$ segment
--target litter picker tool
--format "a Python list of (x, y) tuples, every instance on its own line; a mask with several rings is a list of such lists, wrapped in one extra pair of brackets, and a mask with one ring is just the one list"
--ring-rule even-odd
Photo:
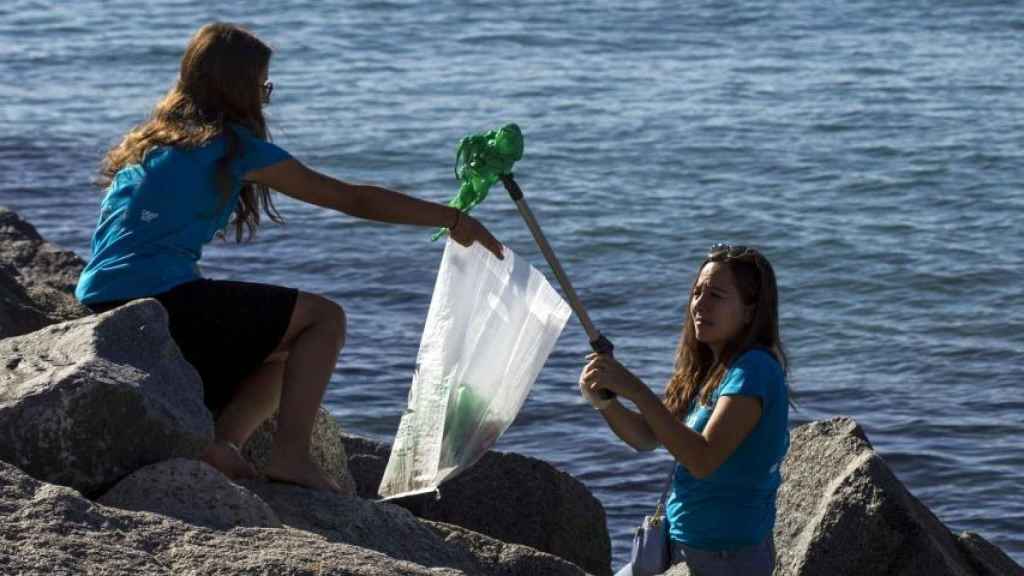
[[(598, 353), (612, 354), (614, 348), (613, 343), (597, 330), (545, 236), (512, 172), (513, 164), (522, 158), (524, 147), (522, 134), (517, 124), (508, 124), (499, 129), (465, 137), (459, 143), (456, 159), (455, 174), (460, 183), (460, 190), (448, 205), (467, 213), (486, 198), (491, 186), (500, 180), (512, 199), (565, 294), (571, 308), (581, 323), (593, 350)], [(604, 389), (599, 391), (602, 398), (614, 398), (614, 393)], [(443, 230), (433, 237), (439, 237)]]

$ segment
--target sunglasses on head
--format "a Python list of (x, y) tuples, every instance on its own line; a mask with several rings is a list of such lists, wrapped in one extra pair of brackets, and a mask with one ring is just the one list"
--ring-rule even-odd
[(759, 254), (757, 250), (743, 245), (733, 245), (725, 243), (716, 243), (711, 246), (708, 253), (708, 258), (740, 258), (746, 256), (755, 256)]

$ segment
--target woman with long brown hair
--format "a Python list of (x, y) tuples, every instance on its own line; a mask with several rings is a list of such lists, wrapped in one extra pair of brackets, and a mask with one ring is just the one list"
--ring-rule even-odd
[[(786, 359), (780, 336), (778, 317), (778, 293), (773, 268), (758, 250), (741, 246), (715, 245), (701, 265), (689, 295), (674, 370), (662, 401), (636, 376), (610, 355), (591, 355), (580, 377), (581, 392), (600, 412), (614, 433), (635, 449), (647, 451), (664, 445), (676, 461), (666, 512), (673, 563), (686, 562), (694, 574), (705, 576), (722, 574), (771, 575), (775, 560), (772, 532), (775, 520), (775, 500), (781, 477), (779, 468), (789, 446), (788, 419), (789, 396), (786, 380)], [(638, 408), (638, 413), (622, 405), (617, 398), (626, 398)], [(601, 389), (615, 393), (614, 398), (601, 398)], [(618, 575), (633, 574), (628, 564)]]
[(309, 450), (313, 423), (346, 336), (346, 317), (341, 307), (324, 297), (278, 286), (204, 279), (197, 268), (203, 246), (233, 223), (236, 242), (258, 230), (261, 210), (271, 221), (282, 222), (269, 196), (271, 188), (298, 199), (360, 218), (384, 222), (448, 228), (453, 239), (463, 245), (479, 242), (500, 258), (502, 246), (479, 222), (453, 208), (412, 198), (380, 187), (347, 183), (314, 171), (271, 142), (262, 109), (270, 101), (273, 85), (268, 79), (271, 49), (248, 31), (230, 24), (214, 23), (202, 27), (188, 42), (177, 81), (146, 122), (133, 129), (107, 155), (101, 168), (106, 191), (91, 244), (92, 255), (79, 280), (75, 296), (97, 313), (135, 299), (153, 296), (167, 309), (171, 334), (187, 360), (197, 369), (203, 381), (205, 402), (215, 418), (215, 441), (203, 452), (203, 459), (232, 478), (253, 476), (255, 471), (239, 451), (256, 427), (278, 410), (277, 431), (265, 474), (270, 479), (336, 491), (339, 486), (310, 459)]

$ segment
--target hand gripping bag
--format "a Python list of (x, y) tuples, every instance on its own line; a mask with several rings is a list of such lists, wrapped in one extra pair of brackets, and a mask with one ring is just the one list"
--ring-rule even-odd
[(515, 418), (570, 315), (570, 308), (540, 272), (506, 248), (501, 261), (477, 243), (467, 248), (449, 239), (441, 262), (422, 338), (408, 399), (408, 406), (402, 417), (378, 493), (385, 499), (435, 491), (440, 484), (473, 465), (500, 437)]

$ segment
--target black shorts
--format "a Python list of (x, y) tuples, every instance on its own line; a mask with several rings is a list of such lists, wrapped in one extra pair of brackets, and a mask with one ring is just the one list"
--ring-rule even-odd
[[(218, 280), (198, 279), (177, 286), (166, 292), (151, 296), (161, 302), (168, 314), (170, 333), (187, 361), (195, 367), (203, 381), (205, 403), (216, 418), (232, 398), (239, 383), (263, 364), (268, 356), (278, 347), (287, 330), (298, 295), (297, 289), (263, 284)], [(101, 313), (122, 305), (128, 301), (95, 303), (88, 306), (94, 313)]]

